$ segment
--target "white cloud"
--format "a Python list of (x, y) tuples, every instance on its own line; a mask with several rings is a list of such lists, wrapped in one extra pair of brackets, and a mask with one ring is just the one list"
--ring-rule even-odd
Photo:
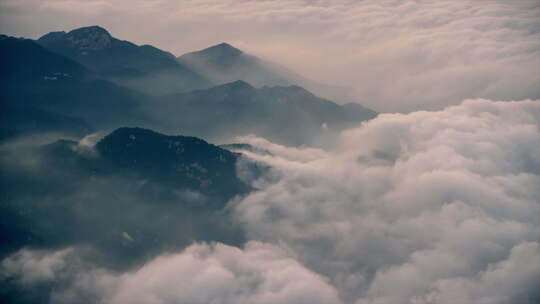
[[(298, 156), (300, 150), (294, 149), (294, 158), (285, 153), (266, 155), (248, 154), (253, 158), (271, 165), (276, 181), (256, 184), (263, 189), (236, 203), (237, 218), (243, 222), (250, 238), (270, 242), (282, 242), (288, 245), (305, 265), (329, 277), (347, 302), (370, 303), (443, 303), (453, 288), (468, 288), (457, 290), (464, 296), (462, 303), (506, 303), (511, 296), (533, 297), (533, 284), (538, 285), (540, 269), (533, 267), (525, 271), (513, 263), (523, 249), (530, 253), (530, 261), (535, 262), (540, 230), (540, 101), (494, 102), (486, 100), (469, 100), (439, 112), (417, 112), (409, 114), (385, 114), (343, 134), (341, 146), (317, 158), (307, 158), (314, 153), (307, 151), (305, 160)], [(249, 141), (258, 148), (273, 149), (263, 141)], [(500, 286), (499, 293), (492, 291), (492, 286)]]
[(224, 303), (269, 303), (338, 303), (337, 294), (321, 277), (306, 269), (282, 250), (272, 245), (257, 243), (249, 243), (244, 250), (224, 245), (193, 245), (181, 253), (157, 258), (135, 272), (120, 276), (118, 287), (109, 297), (108, 303)]
[(23, 284), (35, 284), (41, 282), (56, 280), (58, 271), (59, 270), (66, 266), (64, 258), (72, 252), (70, 248), (54, 252), (40, 251), (32, 251), (24, 249), (10, 256), (2, 261), (0, 269), (1, 277), (13, 277), (20, 281)]
[(539, 298), (540, 294), (537, 290), (537, 286), (540, 281), (540, 244), (530, 242), (521, 244), (512, 248), (510, 255), (507, 259), (489, 266), (487, 270), (480, 273), (475, 277), (471, 278), (452, 278), (439, 280), (434, 285), (433, 291), (426, 295), (415, 299), (415, 304), (441, 303), (439, 304), (464, 303), (483, 303), (487, 304), (496, 303), (533, 303)]
[[(50, 303), (76, 303), (91, 299), (89, 302), (119, 304), (127, 303), (156, 304), (178, 303), (203, 304), (211, 303), (222, 304), (269, 304), (276, 303), (309, 304), (319, 303), (326, 304), (339, 303), (336, 290), (322, 277), (305, 268), (289, 255), (286, 250), (273, 245), (254, 242), (250, 242), (242, 249), (221, 244), (195, 244), (178, 253), (160, 256), (152, 260), (135, 271), (118, 275), (101, 269), (85, 269), (63, 261), (67, 252), (76, 256), (77, 251), (67, 251), (51, 252), (45, 256), (33, 251), (25, 251), (14, 256), (25, 255), (25, 259), (9, 257), (7, 261), (17, 270), (9, 274), (28, 278), (43, 270), (42, 264), (49, 264), (50, 260), (58, 260), (62, 267), (55, 267), (45, 279), (53, 280), (63, 276), (65, 281), (52, 291)], [(40, 260), (36, 263), (28, 263), (28, 259), (33, 261)]]

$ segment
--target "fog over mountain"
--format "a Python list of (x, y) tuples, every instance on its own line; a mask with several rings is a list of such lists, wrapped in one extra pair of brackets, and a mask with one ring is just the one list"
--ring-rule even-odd
[(227, 43), (222, 43), (202, 50), (188, 53), (178, 57), (178, 61), (188, 66), (215, 83), (220, 84), (241, 80), (249, 82), (252, 85), (257, 87), (270, 86), (287, 86), (296, 85), (304, 87), (323, 97), (339, 101), (340, 102), (350, 101), (352, 98), (350, 90), (344, 87), (331, 86), (326, 84), (318, 83), (302, 76), (275, 63), (270, 62), (244, 52)]
[[(231, 83), (203, 88), (196, 80), (205, 78), (181, 64), (171, 55), (156, 48), (151, 54), (132, 43), (111, 38), (106, 30), (98, 26), (90, 26), (66, 32), (49, 33), (36, 41), (27, 39), (2, 36), (0, 42), (4, 72), (1, 76), (3, 80), (2, 102), (5, 116), (10, 118), (2, 121), (2, 137), (11, 137), (32, 133), (55, 132), (78, 136), (84, 135), (92, 130), (101, 129), (112, 130), (126, 125), (148, 127), (164, 132), (188, 134), (222, 142), (230, 140), (235, 136), (253, 134), (270, 138), (280, 143), (294, 145), (328, 143), (332, 140), (319, 140), (320, 136), (330, 137), (347, 126), (375, 117), (376, 113), (357, 104), (340, 105), (316, 96), (295, 84), (284, 87), (265, 87), (256, 89), (244, 81), (230, 77)], [(239, 69), (236, 58), (223, 57), (212, 53), (208, 58)], [(237, 75), (252, 82), (252, 73)], [(264, 76), (265, 70), (254, 69), (253, 73)], [(222, 83), (215, 77), (207, 77), (216, 83)], [(203, 86), (210, 85), (209, 79)]]
[(255, 134), (283, 144), (295, 146), (306, 144), (327, 144), (334, 141), (330, 139), (336, 136), (337, 132), (365, 120), (375, 117), (376, 113), (357, 104), (348, 104), (343, 106), (316, 96), (299, 86), (283, 86), (255, 88), (246, 82), (240, 80), (204, 90), (197, 90), (187, 93), (163, 96), (146, 105), (149, 113), (159, 121), (167, 122), (166, 130), (180, 130), (187, 133), (218, 141), (230, 140), (236, 136)]
[(535, 0), (382, 1), (226, 0), (208, 1), (6, 0), (0, 2), (0, 263), (0, 303), (33, 304), (261, 304), (540, 304), (540, 4)]

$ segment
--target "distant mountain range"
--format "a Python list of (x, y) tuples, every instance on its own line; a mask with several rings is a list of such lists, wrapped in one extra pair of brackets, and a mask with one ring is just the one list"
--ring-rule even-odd
[(332, 134), (360, 121), (373, 118), (377, 113), (357, 105), (342, 106), (318, 97), (298, 86), (256, 88), (245, 82), (240, 80), (204, 90), (200, 90), (179, 94), (164, 96), (156, 100), (148, 110), (161, 121), (168, 122), (167, 129), (215, 140), (222, 138), (228, 139), (236, 136), (254, 134), (288, 145), (296, 145), (309, 144), (326, 133)]
[(222, 84), (239, 80), (245, 81), (256, 87), (269, 86), (288, 86), (296, 83), (267, 66), (260, 58), (247, 54), (227, 43), (222, 43), (202, 50), (185, 54), (177, 58), (178, 62), (186, 65), (217, 84)]
[(342, 102), (351, 101), (350, 89), (343, 87), (333, 86), (320, 83), (306, 78), (282, 66), (246, 53), (238, 49), (227, 43), (223, 43), (198, 51), (188, 53), (178, 57), (177, 60), (216, 84), (222, 84), (239, 80), (245, 81), (255, 87), (274, 86), (300, 86), (312, 91), (316, 94), (325, 98), (332, 99)]
[(111, 36), (108, 31), (98, 26), (90, 26), (66, 32), (54, 32), (46, 34), (37, 40), (40, 45), (52, 51), (77, 61), (89, 69), (95, 71), (101, 77), (127, 87), (139, 90), (145, 93), (157, 95), (185, 91), (213, 86), (211, 82), (189, 68), (176, 61), (174, 55), (149, 45), (139, 46), (133, 43), (117, 39)]
[(112, 129), (122, 126), (142, 126), (167, 132), (198, 136), (212, 140), (226, 140), (238, 135), (255, 134), (289, 145), (312, 144), (314, 139), (326, 134), (330, 137), (347, 126), (374, 117), (376, 113), (357, 104), (340, 105), (314, 95), (298, 84), (303, 83), (307, 87), (322, 88), (319, 85), (285, 69), (248, 54), (225, 43), (175, 58), (172, 54), (148, 45), (141, 46), (112, 37), (108, 31), (98, 26), (90, 26), (66, 32), (52, 32), (36, 40), (0, 36), (0, 62), (3, 68), (0, 78), (2, 82), (1, 102), (5, 115), (18, 118), (3, 120), (0, 139), (32, 132), (64, 132), (77, 136), (89, 130)]
[(202, 50), (185, 54), (176, 58), (170, 53), (149, 45), (139, 46), (133, 43), (112, 37), (106, 29), (98, 26), (90, 26), (69, 31), (51, 32), (38, 39), (37, 43), (52, 51), (75, 60), (90, 69), (98, 73), (102, 77), (130, 88), (136, 89), (148, 94), (159, 95), (183, 92), (195, 89), (201, 89), (238, 80), (243, 80), (256, 87), (269, 86), (286, 86), (295, 85), (304, 87), (323, 97), (337, 100), (342, 102), (351, 100), (349, 88), (327, 85), (310, 80), (279, 65), (246, 53), (226, 43), (222, 43)]
[[(0, 36), (0, 64), (2, 68), (0, 75), (1, 88), (0, 93), (0, 104), (2, 108), (2, 115), (11, 118), (0, 122), (3, 132), (13, 134), (27, 133), (31, 129), (37, 132), (58, 131), (79, 134), (76, 130), (88, 130), (94, 127), (101, 128), (111, 128), (123, 125), (133, 125), (138, 124), (144, 120), (145, 115), (139, 111), (139, 104), (147, 98), (142, 94), (136, 91), (128, 89), (98, 77), (95, 73), (73, 60), (45, 49), (32, 40), (4, 36)], [(58, 121), (69, 122), (68, 126)]]

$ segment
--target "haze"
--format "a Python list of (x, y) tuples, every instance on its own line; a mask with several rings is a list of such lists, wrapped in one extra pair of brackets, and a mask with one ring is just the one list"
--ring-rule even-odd
[(0, 0), (0, 289), (0, 303), (27, 304), (277, 304), (540, 304), (540, 4), (539, 0), (336, 1), (264, 0), (258, 1)]
[(36, 38), (50, 31), (65, 30), (96, 24), (104, 26), (115, 36), (142, 44), (151, 44), (179, 55), (225, 41), (245, 51), (278, 63), (320, 82), (353, 88), (347, 99), (336, 102), (355, 101), (379, 111), (402, 111), (440, 109), (447, 105), (456, 104), (467, 98), (487, 98), (493, 100), (511, 100), (536, 99), (540, 96), (540, 3), (536, 0), (500, 0), (474, 1), (470, 0), (416, 1), (373, 0), (359, 1), (311, 1), (289, 0), (245, 1), (221, 0), (214, 1), (130, 0), (107, 1), (103, 0), (1, 0), (0, 5), (0, 31), (6, 34), (31, 38)]

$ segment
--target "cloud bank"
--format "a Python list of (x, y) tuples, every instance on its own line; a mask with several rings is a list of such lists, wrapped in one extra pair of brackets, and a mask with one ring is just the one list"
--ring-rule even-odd
[[(156, 1), (56, 0), (45, 1), (29, 0), (5, 0), (0, 3), (0, 30), (8, 34), (37, 37), (49, 31), (70, 29), (91, 24), (100, 24), (108, 28), (116, 36), (143, 44), (148, 43), (179, 54), (227, 41), (245, 50), (280, 63), (316, 80), (353, 87), (354, 93), (350, 98), (380, 111), (405, 111), (439, 109), (467, 98), (486, 98), (494, 100), (540, 99), (540, 7), (537, 0), (492, 0), (396, 1), (392, 0), (336, 1), (277, 0), (257, 1), (248, 0), (188, 1), (160, 0)], [(154, 20), (141, 26), (139, 20)]]
[(36, 277), (52, 280), (63, 276), (63, 280), (73, 279), (68, 285), (52, 290), (51, 303), (78, 303), (81, 299), (81, 295), (91, 295), (90, 299), (112, 304), (131, 303), (151, 304), (184, 303), (197, 304), (218, 303), (222, 304), (253, 303), (269, 304), (274, 303), (287, 303), (300, 304), (317, 303), (326, 304), (339, 303), (336, 290), (320, 276), (305, 268), (290, 256), (285, 250), (273, 245), (251, 242), (243, 249), (220, 244), (195, 244), (178, 253), (158, 257), (136, 271), (118, 275), (99, 269), (76, 272), (69, 268), (63, 258), (74, 260), (65, 254), (77, 255), (76, 251), (71, 249), (45, 254), (41, 252), (25, 250), (6, 259), (2, 264), (12, 277), (19, 278), (28, 284), (28, 278), (34, 278), (29, 283), (36, 283)]
[(301, 159), (296, 149), (294, 156), (259, 140), (249, 141), (253, 145), (269, 151), (271, 155), (250, 155), (274, 168), (274, 179), (266, 183), (262, 179), (258, 184), (261, 190), (238, 202), (235, 209), (239, 220), (244, 223), (249, 238), (275, 243), (286, 243), (306, 266), (330, 278), (346, 303), (368, 304), (383, 303), (534, 303), (540, 296), (533, 286), (540, 284), (539, 242), (540, 238), (540, 103), (536, 101), (508, 102), (493, 102), (486, 100), (470, 100), (438, 112), (417, 112), (409, 114), (386, 114), (342, 134), (342, 145), (334, 151), (306, 151)]
[(377, 304), (469, 304), (538, 303), (540, 276), (540, 101), (495, 102), (487, 100), (466, 100), (462, 104), (434, 112), (416, 112), (408, 114), (384, 114), (342, 134), (341, 143), (332, 150), (288, 148), (254, 137), (246, 137), (242, 140), (254, 146), (262, 153), (245, 152), (251, 159), (265, 164), (270, 171), (252, 183), (258, 190), (231, 203), (229, 207), (251, 241), (241, 248), (220, 244), (195, 244), (180, 252), (162, 253), (145, 264), (129, 270), (113, 271), (86, 261), (84, 252), (77, 248), (46, 252), (24, 249), (2, 261), (2, 274), (25, 286), (52, 283), (51, 303), (73, 303), (77, 297), (111, 303), (310, 303)]

